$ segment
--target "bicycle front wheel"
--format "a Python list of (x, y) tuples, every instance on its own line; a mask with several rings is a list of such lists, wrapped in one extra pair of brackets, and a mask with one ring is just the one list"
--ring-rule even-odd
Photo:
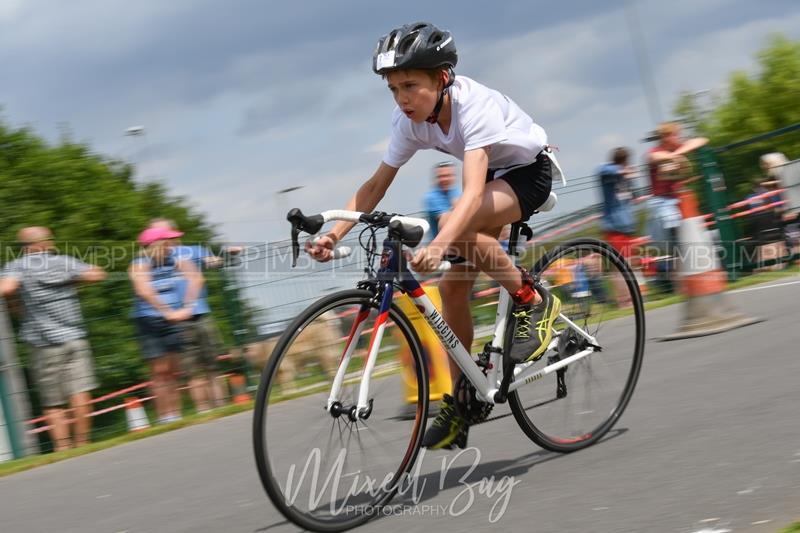
[(589, 348), (579, 329), (595, 337), (600, 349), (533, 383), (519, 388), (509, 395), (510, 407), (520, 427), (536, 443), (546, 449), (562, 453), (575, 451), (595, 443), (611, 429), (621, 416), (631, 397), (640, 372), (643, 357), (645, 334), (644, 310), (637, 281), (627, 262), (606, 243), (591, 239), (580, 239), (556, 247), (540, 259), (533, 268), (543, 284), (563, 302), (561, 314), (571, 320), (579, 330), (560, 319), (556, 321), (554, 335), (558, 335), (558, 348), (545, 353), (541, 360), (533, 364), (544, 366)]
[[(314, 531), (340, 531), (357, 526), (380, 514), (381, 508), (392, 498), (416, 459), (427, 417), (428, 393), (427, 371), (420, 342), (408, 318), (394, 305), (390, 309), (369, 385), (369, 417), (359, 417), (352, 410), (356, 405), (376, 322), (379, 318), (379, 303), (372, 292), (365, 290), (347, 290), (323, 298), (301, 313), (287, 329), (276, 345), (262, 375), (255, 406), (253, 433), (256, 462), (262, 483), (272, 502), (285, 517), (300, 527)], [(332, 398), (333, 383), (341, 366), (341, 390)], [(338, 402), (332, 414), (330, 407), (333, 400)]]

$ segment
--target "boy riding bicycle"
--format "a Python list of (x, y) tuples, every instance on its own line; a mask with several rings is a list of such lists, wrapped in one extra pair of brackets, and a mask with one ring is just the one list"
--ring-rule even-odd
[[(396, 28), (380, 39), (373, 55), (373, 71), (385, 79), (397, 105), (392, 115), (392, 133), (388, 149), (377, 170), (358, 190), (344, 209), (367, 212), (374, 210), (402, 166), (420, 149), (436, 149), (463, 160), (462, 195), (451, 212), (440, 219), (440, 232), (429, 245), (418, 250), (410, 263), (415, 272), (435, 272), (445, 254), (463, 256), (476, 267), (456, 265), (442, 277), (439, 287), (442, 296), (444, 317), (465, 347), (471, 346), (474, 332), (469, 304), (473, 285), (479, 271), (485, 272), (502, 285), (513, 298), (514, 338), (508, 354), (517, 363), (541, 358), (551, 340), (552, 325), (560, 311), (560, 301), (535, 282), (528, 273), (516, 267), (496, 239), (504, 225), (529, 218), (547, 199), (551, 190), (553, 157), (547, 150), (547, 133), (508, 97), (469, 78), (454, 73), (458, 58), (452, 35), (428, 23), (421, 22)], [(441, 411), (424, 436), (423, 445), (433, 449), (465, 445), (466, 422), (456, 413), (452, 397), (445, 396)], [(353, 223), (339, 222), (328, 233), (306, 248), (310, 255), (320, 261), (332, 260), (334, 247), (353, 227)], [(455, 384), (461, 371), (451, 361), (451, 373)]]

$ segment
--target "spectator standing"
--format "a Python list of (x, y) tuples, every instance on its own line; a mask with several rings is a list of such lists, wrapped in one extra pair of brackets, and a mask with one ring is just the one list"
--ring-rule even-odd
[[(759, 262), (784, 256), (787, 252), (791, 253), (800, 241), (800, 215), (785, 202), (789, 199), (778, 192), (768, 197), (752, 201), (751, 208), (783, 201), (784, 205), (774, 207), (773, 209), (750, 216), (751, 224), (754, 228), (752, 236), (758, 236), (760, 241), (759, 252)], [(784, 187), (781, 175), (781, 170), (789, 161), (784, 154), (777, 152), (763, 154), (760, 158), (760, 164), (763, 174), (755, 185), (753, 197), (769, 192), (777, 191)]]
[(458, 190), (455, 186), (456, 180), (455, 165), (451, 162), (441, 162), (434, 166), (434, 182), (433, 186), (425, 195), (424, 202), (428, 220), (431, 226), (430, 239), (432, 240), (438, 234), (440, 218), (446, 213), (450, 211), (454, 205), (460, 194)]
[(603, 200), (603, 215), (601, 221), (601, 227), (605, 233), (605, 238), (625, 259), (630, 259), (632, 252), (632, 244), (636, 229), (636, 223), (632, 207), (632, 195), (630, 183), (634, 176), (632, 169), (628, 166), (630, 158), (630, 152), (627, 148), (621, 147), (613, 150), (609, 162), (600, 167), (598, 172)]
[(680, 124), (669, 122), (660, 125), (657, 129), (659, 145), (650, 149), (647, 156), (652, 193), (646, 204), (648, 214), (647, 229), (652, 244), (672, 259), (665, 261), (658, 261), (657, 268), (659, 281), (668, 291), (673, 288), (672, 275), (676, 267), (675, 257), (678, 240), (678, 231), (682, 218), (680, 210), (679, 193), (691, 171), (691, 165), (685, 155), (706, 145), (709, 139), (701, 138), (682, 139)]
[[(634, 177), (633, 170), (629, 167), (630, 155), (630, 150), (624, 147), (620, 147), (613, 150), (610, 156), (610, 162), (603, 165), (598, 171), (602, 194), (603, 214), (601, 221), (601, 227), (604, 232), (605, 240), (615, 248), (634, 268), (639, 265), (634, 263), (634, 254), (636, 226), (636, 222), (632, 206), (633, 195), (631, 191), (630, 183)], [(617, 301), (622, 306), (628, 306), (632, 304), (627, 298), (628, 293), (625, 289), (625, 281), (621, 278), (616, 278), (612, 280), (617, 295), (624, 295), (625, 301)], [(599, 288), (600, 284), (594, 283)]]
[[(225, 352), (207, 300), (207, 286), (204, 282), (193, 310), (192, 318), (183, 324), (184, 346), (183, 358), (185, 367), (190, 377), (190, 392), (197, 411), (202, 412), (224, 404), (224, 396), (217, 378), (217, 357)], [(177, 240), (173, 252), (177, 258), (192, 261), (197, 269), (202, 272), (208, 269), (217, 269), (223, 266), (224, 260), (202, 245), (184, 245)], [(174, 222), (168, 219), (160, 218), (151, 221), (151, 227), (177, 230)], [(228, 247), (225, 252), (232, 255), (240, 253), (241, 247)], [(181, 298), (188, 285), (183, 280), (180, 284)]]
[[(4, 298), (18, 292), (23, 302), (25, 311), (21, 332), (22, 339), (31, 346), (31, 366), (55, 451), (61, 451), (88, 443), (90, 439), (91, 421), (91, 391), (97, 387), (93, 361), (81, 313), (76, 288), (80, 282), (99, 282), (107, 277), (102, 268), (85, 263), (73, 257), (57, 254), (50, 229), (43, 227), (28, 227), (20, 230), (17, 237), (22, 246), (22, 257), (6, 264), (0, 282), (0, 292)], [(74, 425), (74, 437), (70, 436), (70, 425), (68, 414), (71, 408)]]
[(647, 157), (652, 190), (652, 197), (647, 201), (648, 213), (648, 230), (653, 243), (664, 245), (668, 254), (672, 254), (672, 249), (677, 242), (677, 231), (681, 220), (678, 193), (691, 170), (686, 154), (698, 149), (707, 144), (708, 139), (700, 138), (682, 139), (680, 125), (672, 122), (660, 124), (657, 131), (660, 144), (649, 151)]
[[(164, 228), (150, 228), (143, 231), (137, 239), (143, 249), (142, 254), (133, 261), (128, 270), (136, 298), (132, 315), (142, 347), (142, 355), (150, 367), (155, 408), (160, 423), (170, 422), (181, 419), (181, 406), (177, 380), (180, 373), (180, 353), (183, 348), (182, 323), (192, 318), (195, 304), (203, 283), (202, 275), (192, 262), (178, 257), (174, 253), (176, 241), (184, 233)], [(182, 295), (180, 284), (184, 278), (188, 284)]]

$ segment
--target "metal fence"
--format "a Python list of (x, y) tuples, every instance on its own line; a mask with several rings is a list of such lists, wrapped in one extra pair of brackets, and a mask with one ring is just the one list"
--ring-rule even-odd
[(699, 156), (704, 178), (701, 183), (703, 206), (719, 233), (723, 263), (732, 278), (754, 270), (789, 263), (798, 259), (798, 245), (793, 224), (798, 211), (796, 183), (796, 162), (777, 170), (772, 177), (760, 166), (761, 155), (778, 152), (794, 162), (800, 157), (800, 124), (795, 124), (723, 146), (699, 151)]
[[(219, 363), (218, 374), (227, 387), (226, 402), (243, 398), (238, 376), (244, 376), (251, 392), (258, 381), (258, 369), (247, 359), (250, 348), (282, 332), (292, 318), (313, 301), (334, 291), (351, 287), (364, 276), (365, 256), (359, 245), (359, 226), (341, 243), (354, 248), (354, 253), (349, 258), (324, 264), (315, 263), (302, 253), (296, 267), (292, 267), (291, 243), (287, 240), (251, 245), (211, 280), (214, 314), (223, 331), (227, 349)], [(726, 239), (738, 246), (748, 237), (747, 215), (737, 216), (737, 203), (746, 200), (747, 192), (740, 184), (758, 173), (758, 155), (772, 148), (768, 140), (780, 138), (795, 148), (786, 155), (797, 158), (800, 145), (800, 127), (700, 154), (698, 161), (704, 177), (699, 186), (710, 225), (714, 223)], [(0, 460), (50, 450), (45, 422), (42, 417), (24, 346), (18, 342), (3, 305), (0, 309), (0, 448)], [(559, 195), (560, 207), (555, 212), (535, 216), (531, 221), (536, 247), (524, 259), (529, 263), (542, 249), (576, 234), (602, 236), (597, 224), (601, 210), (598, 178), (592, 175), (571, 180), (566, 187), (556, 184), (554, 191)], [(145, 400), (144, 408), (153, 421), (148, 382), (135, 372), (118, 372), (120, 378), (96, 394), (92, 404), (94, 424), (93, 439), (105, 439), (128, 431), (132, 428), (127, 414), (130, 398)], [(104, 333), (104, 322), (128, 322), (127, 316), (110, 316), (95, 313), (88, 317), (93, 354), (98, 365), (104, 368), (119, 364), (120, 350), (135, 350), (137, 345), (132, 326), (111, 337)], [(783, 169), (785, 203), (795, 209), (800, 208), (800, 163), (796, 160)], [(482, 277), (476, 289), (475, 310), (490, 305), (494, 294), (491, 280)], [(647, 168), (641, 165), (635, 185), (635, 196), (641, 201), (649, 195)], [(117, 279), (96, 290), (116, 298), (130, 298), (130, 290), (120, 297), (120, 286), (127, 283)], [(183, 389), (184, 412), (189, 415), (195, 410)], [(642, 201), (635, 206), (643, 231), (645, 214)], [(726, 263), (729, 268), (742, 269), (744, 261), (735, 259)], [(652, 290), (647, 297), (656, 298), (664, 295)], [(566, 209), (571, 205), (583, 205), (578, 209)]]

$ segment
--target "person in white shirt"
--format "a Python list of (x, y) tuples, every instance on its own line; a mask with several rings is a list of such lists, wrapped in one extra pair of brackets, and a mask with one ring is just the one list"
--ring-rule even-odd
[[(431, 24), (420, 22), (396, 28), (380, 39), (373, 55), (373, 71), (385, 79), (397, 105), (393, 111), (391, 139), (386, 154), (372, 177), (365, 182), (347, 204), (346, 209), (369, 212), (376, 207), (402, 166), (420, 149), (435, 149), (463, 160), (462, 195), (451, 212), (441, 218), (440, 232), (429, 245), (418, 250), (410, 264), (416, 272), (432, 272), (439, 266), (445, 254), (460, 255), (500, 283), (514, 299), (515, 335), (509, 356), (516, 362), (535, 360), (542, 356), (551, 338), (552, 325), (560, 310), (559, 300), (533, 281), (528, 273), (517, 268), (498, 242), (497, 237), (504, 225), (529, 218), (549, 197), (554, 159), (547, 148), (547, 136), (543, 128), (537, 124), (508, 97), (454, 71), (458, 58), (453, 36)], [(471, 347), (473, 330), (469, 301), (477, 270), (461, 265), (444, 274), (440, 283), (444, 317), (465, 347)], [(455, 412), (452, 397), (446, 396), (440, 413), (424, 437), (423, 445), (433, 449), (466, 445), (466, 422)], [(319, 261), (330, 261), (335, 244), (353, 227), (353, 223), (339, 222), (323, 237), (307, 245), (308, 252)], [(451, 362), (455, 384), (459, 369)]]

